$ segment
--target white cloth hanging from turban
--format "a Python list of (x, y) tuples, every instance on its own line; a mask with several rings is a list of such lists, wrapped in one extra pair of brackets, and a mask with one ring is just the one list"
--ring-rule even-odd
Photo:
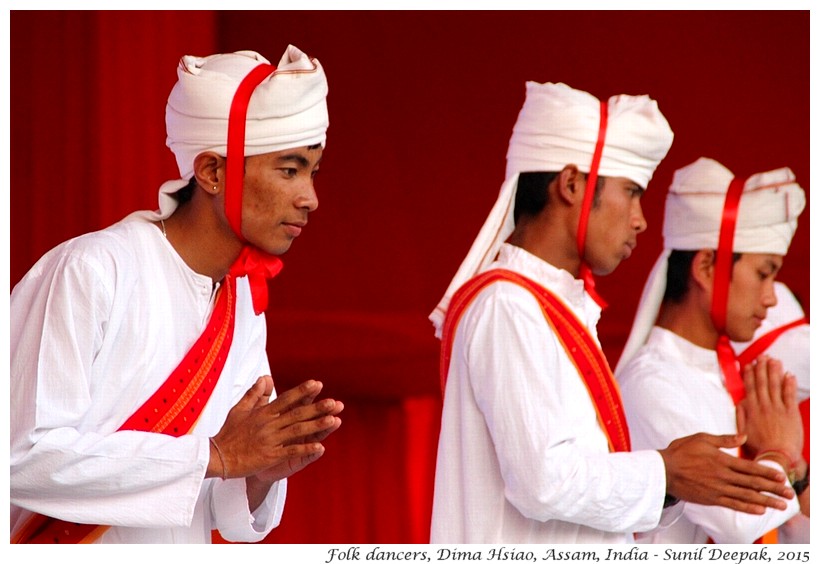
[[(462, 285), (493, 261), (501, 245), (514, 230), (513, 210), (519, 172), (556, 172), (573, 163), (582, 172), (588, 174), (597, 141), (600, 123), (600, 101), (590, 94), (559, 83), (526, 82), (526, 98), (513, 130), (508, 149), (506, 177), (496, 202), (467, 255), (438, 305), (430, 316), (439, 338), (451, 297)], [(599, 176), (625, 177), (646, 188), (657, 166), (667, 153), (673, 140), (673, 133), (656, 102), (647, 96), (618, 95), (607, 100), (608, 122), (605, 143), (598, 172)]]
[[(686, 250), (717, 249), (725, 199), (734, 174), (716, 160), (701, 158), (693, 163), (676, 171), (666, 199), (663, 231), (664, 249), (655, 264), (644, 287), (630, 334), (616, 368), (616, 376), (643, 344), (656, 320), (666, 288), (668, 258), (672, 250)], [(782, 168), (752, 175), (746, 180), (738, 208), (732, 252), (785, 255), (797, 226), (797, 219), (805, 206), (805, 195), (790, 168)]]
[[(193, 173), (194, 158), (202, 152), (212, 151), (223, 156), (227, 154), (228, 119), (234, 95), (243, 79), (260, 64), (270, 64), (266, 58), (254, 51), (239, 51), (234, 53), (213, 55), (206, 57), (183, 56), (178, 67), (178, 81), (171, 91), (166, 108), (167, 145), (175, 155), (181, 178), (164, 183), (159, 191), (160, 211), (156, 219), (169, 217), (176, 207), (176, 200), (170, 195), (185, 186)], [(298, 147), (325, 144), (329, 122), (326, 101), (328, 87), (324, 71), (318, 60), (311, 58), (290, 44), (279, 61), (275, 73), (256, 86), (248, 105), (245, 135), (245, 157)]]

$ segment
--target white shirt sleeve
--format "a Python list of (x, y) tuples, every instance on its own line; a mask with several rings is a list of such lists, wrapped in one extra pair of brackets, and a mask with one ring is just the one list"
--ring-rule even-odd
[[(736, 428), (730, 429), (708, 420), (703, 410), (706, 394), (721, 393), (705, 386), (698, 390), (688, 389), (683, 378), (669, 378), (675, 371), (673, 367), (632, 361), (622, 379), (622, 390), (634, 443), (642, 448), (664, 448), (675, 439), (701, 432), (716, 434), (731, 434), (736, 432)], [(701, 527), (714, 542), (742, 544), (751, 543), (764, 534), (782, 524), (800, 511), (796, 499), (789, 501), (787, 510), (767, 509), (763, 515), (754, 515), (716, 506), (706, 506), (693, 503), (683, 503), (683, 516), (691, 522)], [(723, 409), (713, 408), (708, 410), (713, 413), (727, 409), (735, 413), (727, 394), (727, 404)], [(765, 461), (761, 463), (781, 469), (775, 462)], [(725, 450), (729, 455), (738, 456), (737, 450)]]
[(467, 331), (464, 338), (471, 387), (493, 441), (503, 477), (506, 497), (524, 516), (543, 521), (553, 519), (581, 524), (605, 531), (628, 532), (645, 530), (655, 527), (660, 519), (665, 490), (665, 471), (661, 456), (656, 452), (609, 453), (592, 404), (581, 378), (552, 332), (535, 298), (525, 290), (503, 283), (508, 289), (479, 296), (480, 306), (466, 313), (458, 329)]
[(95, 383), (90, 376), (95, 355), (103, 345), (103, 335), (112, 298), (108, 277), (99, 272), (99, 266), (82, 260), (73, 260), (55, 272), (46, 272), (38, 283), (27, 287), (23, 295), (12, 296), (11, 307), (16, 340), (12, 348), (11, 371), (11, 403), (30, 408), (16, 410), (11, 426), (10, 502), (25, 508), (71, 521), (131, 526), (174, 526), (190, 522), (207, 465), (208, 455), (207, 440), (191, 436), (177, 438), (146, 432), (113, 432), (125, 417), (111, 418), (110, 429), (84, 428), (84, 421), (92, 406)]

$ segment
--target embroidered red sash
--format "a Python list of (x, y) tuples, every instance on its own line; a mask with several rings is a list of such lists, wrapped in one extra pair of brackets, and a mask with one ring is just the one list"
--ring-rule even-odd
[[(236, 278), (228, 275), (219, 291), (213, 311), (205, 330), (178, 366), (158, 390), (120, 427), (119, 431), (130, 430), (160, 433), (178, 437), (190, 432), (208, 401), (224, 366), (234, 333), (236, 290)], [(11, 543), (51, 544), (56, 543), (66, 544), (91, 543), (102, 535), (110, 526), (72, 523), (35, 513), (12, 539)]]
[(532, 293), (539, 302), (546, 320), (558, 337), (568, 356), (578, 371), (589, 393), (603, 431), (607, 437), (611, 452), (622, 452), (631, 450), (629, 434), (619, 389), (604, 354), (587, 329), (561, 300), (541, 285), (517, 273), (502, 269), (494, 269), (479, 275), (469, 281), (456, 292), (451, 300), (442, 330), (442, 346), (440, 358), (440, 368), (442, 391), (446, 382), (456, 328), (465, 310), (482, 289), (496, 281), (506, 281), (518, 284)]

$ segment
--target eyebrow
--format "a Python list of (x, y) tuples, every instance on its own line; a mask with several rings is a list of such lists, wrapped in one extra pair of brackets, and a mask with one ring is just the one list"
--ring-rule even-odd
[(774, 260), (768, 258), (767, 263), (771, 270), (771, 274), (773, 274), (777, 273), (780, 269), (782, 265), (778, 265)]
[[(292, 153), (280, 156), (277, 160), (277, 164), (284, 164), (290, 162), (295, 162), (305, 169), (310, 165), (309, 160), (305, 157), (297, 153)], [(318, 165), (321, 161), (321, 156), (315, 165)]]

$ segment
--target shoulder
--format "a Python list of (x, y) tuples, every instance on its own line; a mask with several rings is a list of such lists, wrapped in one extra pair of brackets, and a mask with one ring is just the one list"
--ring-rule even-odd
[(26, 274), (17, 286), (50, 284), (50, 280), (57, 278), (99, 284), (106, 288), (111, 284), (123, 281), (123, 276), (130, 272), (136, 272), (140, 264), (145, 264), (144, 257), (141, 257), (140, 248), (144, 246), (148, 234), (147, 225), (132, 221), (123, 221), (101, 230), (84, 234), (61, 243), (44, 254)]
[(657, 392), (659, 388), (673, 388), (675, 384), (670, 377), (674, 370), (675, 361), (659, 347), (657, 343), (648, 342), (643, 345), (622, 369), (618, 371), (617, 377), (619, 385), (625, 397), (630, 398), (649, 396)]
[(538, 319), (544, 320), (537, 298), (531, 291), (517, 283), (505, 280), (498, 280), (489, 284), (482, 289), (465, 309), (462, 322), (470, 323), (474, 321), (487, 320), (500, 317), (505, 318), (517, 319), (522, 323)]

